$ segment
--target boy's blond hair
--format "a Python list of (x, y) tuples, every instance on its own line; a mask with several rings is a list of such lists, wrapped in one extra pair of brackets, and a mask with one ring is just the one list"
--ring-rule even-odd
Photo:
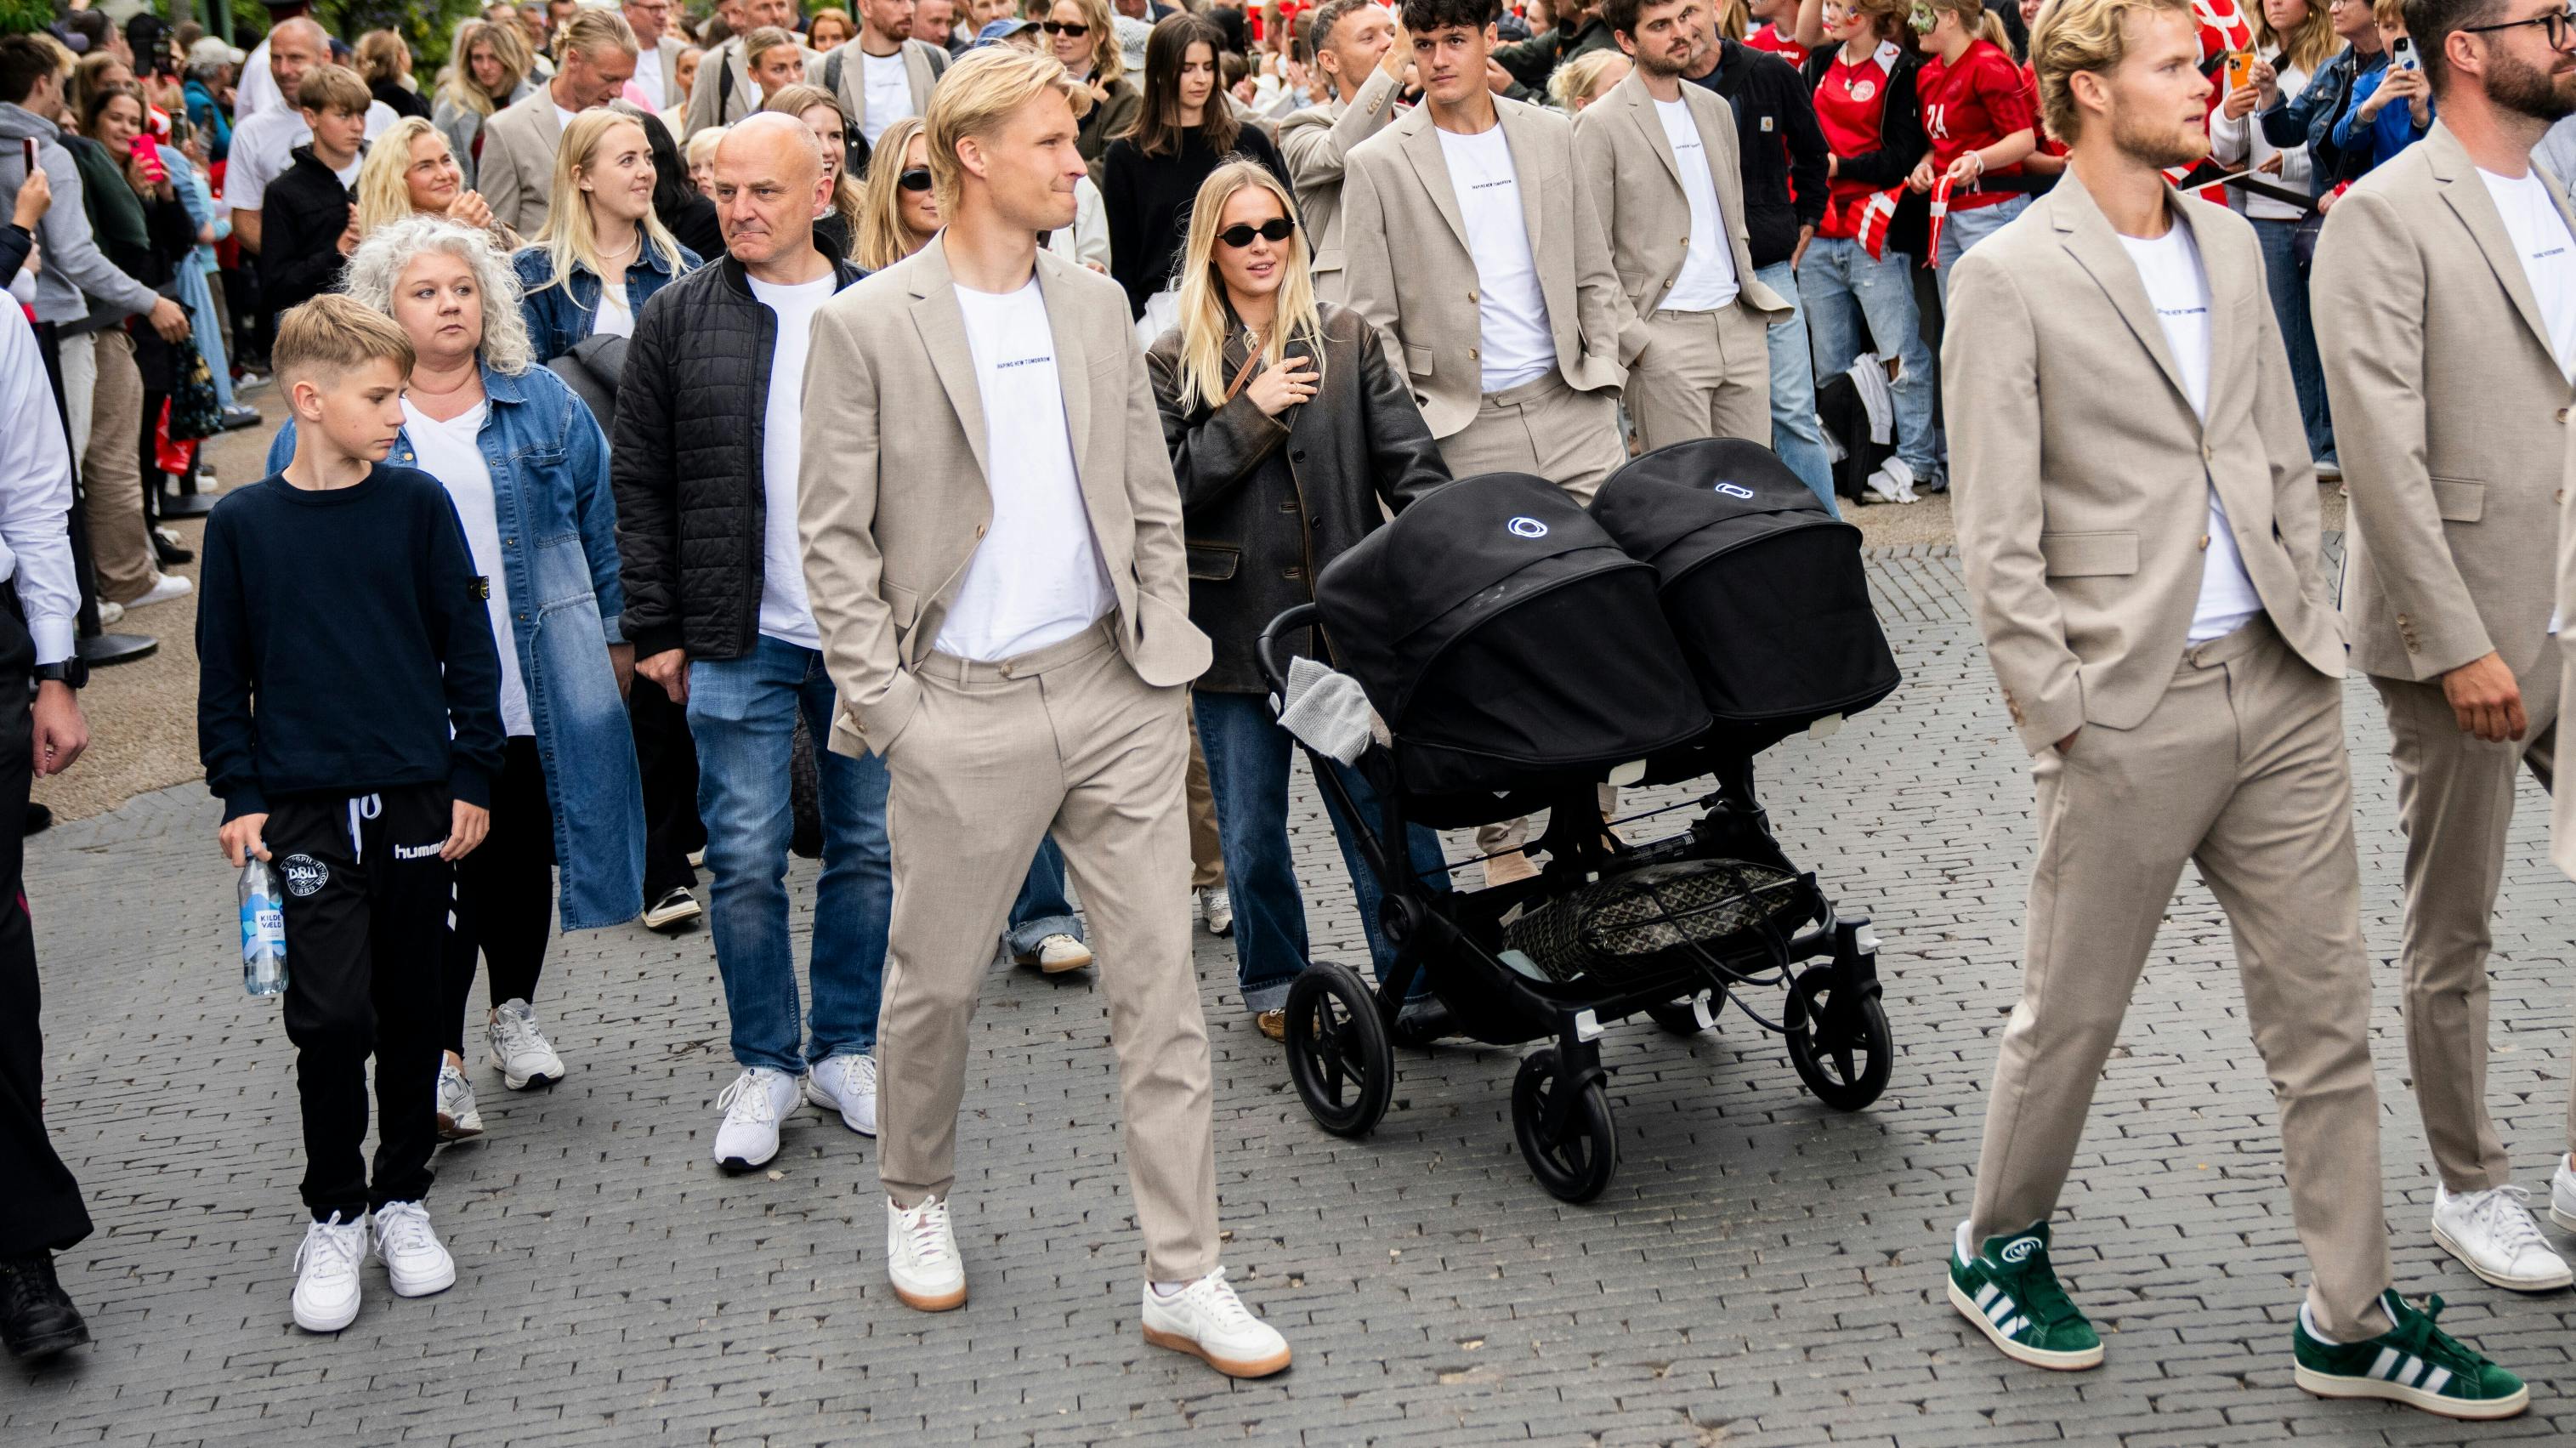
[(2375, 24), (2380, 28), (2404, 32), (2407, 28), (2403, 0), (2375, 0), (2373, 11)]
[(344, 115), (364, 115), (373, 103), (373, 97), (366, 83), (348, 68), (335, 65), (322, 65), (314, 68), (301, 79), (295, 99), (301, 109), (321, 113), (336, 113)]
[(2083, 118), (2071, 91), (2071, 77), (2080, 72), (2106, 73), (2116, 69), (2126, 58), (2127, 38), (2124, 27), (2129, 15), (2162, 12), (2192, 13), (2190, 0), (2047, 0), (2031, 26), (2029, 57), (2036, 77), (2041, 111), (2048, 133), (2069, 146), (2076, 142)]
[(974, 50), (950, 66), (932, 96), (926, 123), (930, 138), (928, 159), (939, 213), (944, 220), (956, 216), (964, 171), (956, 150), (961, 139), (986, 136), (1029, 100), (1050, 91), (1066, 98), (1077, 120), (1088, 111), (1092, 96), (1087, 86), (1075, 80), (1051, 55), (997, 45)]
[(298, 380), (311, 380), (328, 386), (327, 378), (346, 377), (371, 361), (391, 360), (406, 379), (415, 364), (415, 350), (405, 333), (388, 317), (344, 295), (325, 293), (289, 310), (280, 316), (271, 350), (272, 371), (282, 390), (290, 390)]

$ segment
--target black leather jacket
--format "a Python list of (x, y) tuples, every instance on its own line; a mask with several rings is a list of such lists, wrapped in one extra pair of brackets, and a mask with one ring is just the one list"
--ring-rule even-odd
[[(1379, 335), (1356, 312), (1321, 303), (1323, 370), (1316, 397), (1274, 418), (1264, 415), (1243, 389), (1219, 409), (1182, 394), (1180, 332), (1168, 332), (1146, 355), (1182, 501), (1191, 588), (1191, 618), (1213, 641), (1213, 663), (1195, 687), (1219, 693), (1266, 693), (1253, 652), (1258, 633), (1277, 613), (1311, 600), (1313, 575), (1399, 509), (1451, 478), (1400, 373), (1387, 364)], [(1224, 352), (1228, 383), (1246, 360), (1245, 334), (1237, 327)], [(1304, 344), (1291, 343), (1290, 355), (1310, 355)], [(1312, 653), (1311, 640), (1299, 639), (1298, 652)]]

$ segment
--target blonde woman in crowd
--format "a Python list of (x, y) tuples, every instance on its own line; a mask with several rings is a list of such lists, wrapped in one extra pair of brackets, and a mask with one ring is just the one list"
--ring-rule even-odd
[(823, 88), (798, 82), (781, 88), (764, 103), (762, 109), (795, 117), (809, 128), (821, 149), (825, 178), (830, 187), (831, 202), (829, 214), (817, 218), (814, 225), (815, 246), (829, 256), (846, 259), (853, 256), (864, 212), (859, 186), (846, 172), (848, 121), (837, 100)]
[[(859, 199), (856, 262), (868, 271), (881, 271), (919, 250), (939, 231), (940, 219), (928, 165), (928, 147), (922, 118), (908, 117), (889, 125), (878, 141), (879, 161), (871, 167)], [(899, 157), (900, 164), (886, 164)]]
[(1039, 8), (1046, 0), (1037, 0), (1030, 10), (1052, 55), (1090, 92), (1090, 107), (1078, 120), (1077, 149), (1089, 165), (1095, 185), (1101, 178), (1101, 158), (1111, 140), (1130, 130), (1142, 105), (1142, 93), (1124, 75), (1124, 59), (1108, 0), (1054, 0), (1050, 8)]
[(469, 21), (460, 26), (452, 53), (457, 57), (437, 96), (431, 121), (446, 138), (467, 188), (475, 185), (484, 126), (492, 115), (527, 95), (532, 88), (528, 77), (533, 57), (515, 25), (483, 21)]
[(764, 102), (791, 87), (802, 84), (804, 76), (804, 52), (793, 33), (779, 27), (764, 26), (751, 31), (743, 44), (743, 51), (750, 76)]
[(849, 11), (838, 7), (826, 7), (814, 11), (809, 17), (806, 32), (806, 47), (817, 54), (825, 54), (857, 35), (857, 27)]
[(1548, 97), (1557, 107), (1570, 113), (1579, 112), (1626, 78), (1633, 67), (1627, 56), (1615, 50), (1595, 50), (1559, 67), (1548, 81)]
[(712, 198), (714, 156), (718, 146), (730, 128), (726, 126), (713, 126), (702, 129), (690, 137), (685, 145), (685, 157), (692, 185), (703, 195)]
[(373, 142), (361, 164), (356, 184), (359, 232), (362, 239), (388, 223), (418, 214), (442, 217), (490, 234), (496, 246), (506, 251), (520, 245), (516, 235), (496, 221), (482, 197), (464, 184), (462, 171), (445, 136), (429, 121), (414, 117), (401, 120)]
[(433, 115), (429, 101), (419, 94), (413, 75), (413, 57), (401, 36), (391, 29), (378, 29), (361, 35), (355, 47), (355, 69), (368, 85), (373, 99), (386, 105), (398, 118), (427, 120)]
[(701, 261), (675, 239), (658, 218), (653, 205), (657, 173), (643, 124), (613, 110), (597, 109), (580, 113), (565, 129), (551, 184), (548, 222), (532, 243), (513, 254), (512, 264), (522, 289), (520, 306), (536, 361), (551, 361), (594, 333), (632, 336), (635, 316), (654, 293)]

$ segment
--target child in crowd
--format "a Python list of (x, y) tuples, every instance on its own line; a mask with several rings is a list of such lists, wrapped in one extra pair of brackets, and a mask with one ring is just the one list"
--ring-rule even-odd
[(2348, 160), (2343, 180), (2353, 180), (2386, 162), (2428, 133), (2435, 113), (2430, 84), (2405, 23), (2402, 0), (2377, 0), (2373, 15), (2390, 63), (2356, 77), (2349, 107), (2335, 123), (2331, 136)]
[[(219, 842), (232, 865), (269, 860), (280, 881), (288, 950), (284, 1027), (295, 1046), (307, 1165), (301, 1193), (313, 1219), (298, 1255), (293, 1317), (308, 1332), (339, 1331), (357, 1316), (368, 1219), (396, 1295), (422, 1297), (453, 1285), (456, 1269), (425, 1214), (441, 1048), (441, 957), (454, 863), (485, 835), (490, 782), (503, 761), (498, 653), (462, 527), (443, 487), (426, 473), (381, 464), (404, 421), (401, 399), (414, 351), (395, 322), (343, 296), (325, 294), (284, 315), (272, 349), (275, 377), (297, 418), (295, 457), (280, 474), (225, 496), (207, 520), (199, 627), (199, 743), (211, 790), (225, 803)], [(365, 1159), (369, 1055), (374, 1055), (379, 1142), (371, 1183)]]

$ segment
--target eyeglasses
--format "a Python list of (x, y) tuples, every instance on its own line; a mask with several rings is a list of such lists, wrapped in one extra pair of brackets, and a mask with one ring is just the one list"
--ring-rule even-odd
[(904, 190), (917, 193), (931, 191), (933, 183), (931, 173), (927, 167), (907, 168), (900, 172), (897, 178), (898, 185)]
[(2571, 31), (2576, 31), (2576, 6), (2562, 12), (2555, 11), (2522, 20), (2475, 26), (2464, 26), (2458, 28), (2473, 33), (2495, 32), (2536, 25), (2544, 28), (2546, 43), (2553, 49), (2567, 49)]
[(1048, 35), (1062, 35), (1073, 38), (1080, 38), (1087, 35), (1089, 27), (1083, 23), (1071, 23), (1048, 20), (1040, 23), (1038, 28)]
[(1247, 224), (1239, 224), (1218, 233), (1217, 239), (1230, 248), (1240, 249), (1250, 246), (1256, 237), (1276, 244), (1287, 240), (1295, 231), (1295, 223), (1283, 217), (1276, 217), (1258, 227)]

